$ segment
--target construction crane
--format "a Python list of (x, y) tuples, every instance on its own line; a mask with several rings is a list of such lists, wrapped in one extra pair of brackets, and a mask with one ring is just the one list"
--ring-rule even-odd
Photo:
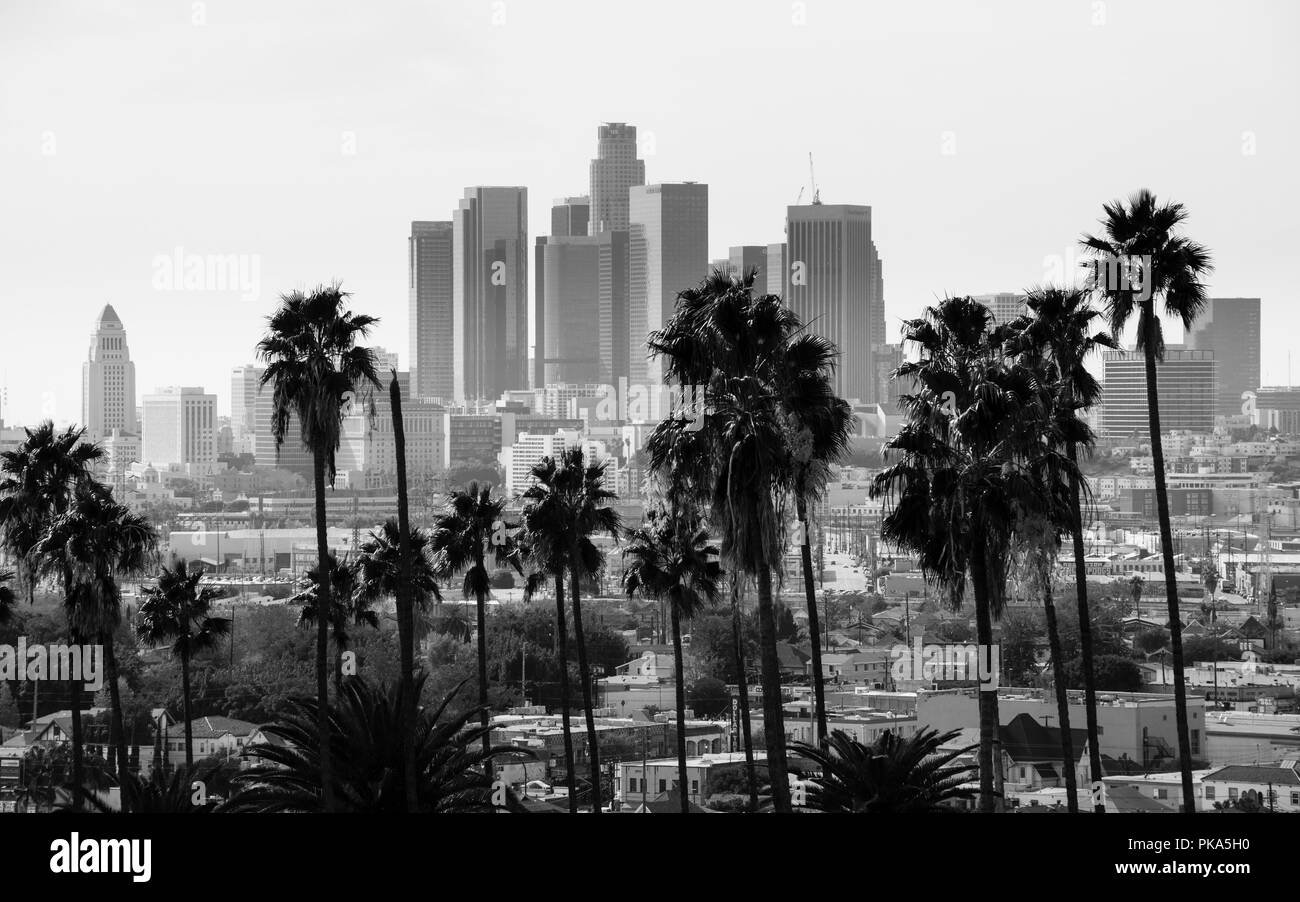
[(810, 177), (810, 182), (813, 193), (812, 205), (821, 205), (820, 195), (816, 183), (812, 152), (810, 150), (809, 155)]

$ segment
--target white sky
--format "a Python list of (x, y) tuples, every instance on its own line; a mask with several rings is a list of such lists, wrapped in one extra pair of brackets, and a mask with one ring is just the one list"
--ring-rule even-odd
[[(780, 241), (785, 207), (807, 183), (811, 149), (823, 201), (872, 205), (891, 328), (943, 294), (1017, 290), (1045, 278), (1045, 257), (1072, 253), (1078, 234), (1094, 229), (1102, 203), (1145, 186), (1190, 206), (1189, 233), (1215, 251), (1214, 295), (1262, 297), (1265, 380), (1282, 383), (1300, 322), (1294, 300), (1297, 190), (1300, 4), (1068, 0), (978, 3), (749, 0), (639, 3), (508, 1), (360, 3), (206, 1), (81, 3), (17, 0), (0, 7), (0, 375), (8, 390), (8, 422), (80, 418), (80, 370), (94, 318), (111, 301), (127, 326), (140, 395), (166, 384), (204, 385), (228, 412), (230, 368), (248, 361), (278, 292), (341, 277), (357, 307), (384, 319), (373, 340), (407, 359), (406, 239), (412, 219), (446, 219), (467, 184), (521, 184), (530, 187), (531, 237), (548, 232), (551, 199), (585, 192), (599, 121), (629, 121), (642, 131), (648, 182), (695, 180), (710, 184), (710, 258), (724, 255), (729, 245)], [(242, 301), (239, 291), (155, 291), (152, 260), (179, 247), (188, 253), (257, 255), (261, 297)]]

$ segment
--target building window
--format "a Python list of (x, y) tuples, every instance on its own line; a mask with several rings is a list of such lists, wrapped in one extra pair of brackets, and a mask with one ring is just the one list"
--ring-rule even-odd
[(1238, 796), (1238, 789), (1230, 787), (1228, 791), (1228, 797), (1230, 801), (1235, 801)]
[(1290, 793), (1291, 805), (1293, 806), (1300, 806), (1300, 792), (1294, 791)]
[(658, 784), (658, 790), (661, 794), (666, 791), (666, 779), (659, 779)]
[(1206, 800), (1214, 800), (1216, 797), (1216, 791), (1214, 786), (1207, 784), (1204, 786), (1205, 795)]
[(691, 795), (699, 795), (699, 780), (691, 780)]
[(1168, 799), (1168, 790), (1164, 788), (1158, 788), (1156, 791), (1156, 798), (1161, 799)]

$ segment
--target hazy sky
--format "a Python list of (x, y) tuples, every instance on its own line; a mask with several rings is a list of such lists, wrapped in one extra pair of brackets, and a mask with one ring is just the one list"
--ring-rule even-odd
[[(7, 0), (0, 10), (0, 379), (8, 388), (8, 422), (80, 418), (80, 368), (95, 317), (111, 301), (126, 323), (140, 394), (168, 384), (204, 385), (229, 410), (229, 370), (249, 360), (278, 292), (340, 278), (360, 308), (383, 318), (373, 340), (407, 359), (407, 237), (412, 219), (447, 219), (467, 184), (518, 184), (530, 188), (531, 237), (548, 232), (551, 199), (585, 192), (599, 122), (624, 120), (640, 128), (648, 181), (702, 180), (710, 189), (710, 257), (723, 256), (730, 245), (781, 241), (784, 209), (807, 183), (810, 150), (823, 201), (872, 205), (890, 328), (944, 294), (1016, 290), (1042, 280), (1100, 215), (1102, 203), (1144, 186), (1190, 207), (1189, 233), (1215, 252), (1214, 295), (1262, 297), (1265, 381), (1285, 382), (1288, 352), (1300, 331), (1293, 276), (1300, 231), (1297, 215), (1300, 5), (1294, 3), (1080, 0), (978, 3), (751, 0), (636, 3), (507, 1), (340, 3), (229, 0), (91, 3)], [(154, 260), (181, 248), (188, 254), (248, 255), (258, 266), (260, 298), (244, 300), (240, 291), (157, 290)]]

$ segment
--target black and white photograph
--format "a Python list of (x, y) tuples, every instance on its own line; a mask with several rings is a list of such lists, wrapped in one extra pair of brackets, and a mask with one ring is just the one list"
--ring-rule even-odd
[(527, 874), (598, 890), (844, 892), (856, 882), (930, 872), (955, 888), (1012, 880), (1225, 894), (1285, 878), (1291, 823), (1265, 816), (1300, 813), (1300, 353), (1295, 261), (1300, 241), (1300, 6), (1289, 0), (372, 0), (0, 0), (0, 848), (2, 888), (271, 890), (537, 892), (498, 882)]

